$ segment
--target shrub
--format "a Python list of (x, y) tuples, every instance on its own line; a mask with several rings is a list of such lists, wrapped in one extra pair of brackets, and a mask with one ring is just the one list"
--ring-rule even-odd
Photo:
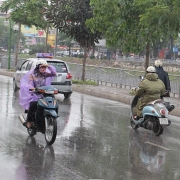
[(88, 58), (93, 59), (95, 59), (95, 57), (96, 56), (92, 55)]
[(78, 56), (79, 58), (83, 58), (85, 56), (83, 54), (79, 54)]
[(78, 84), (91, 85), (97, 85), (97, 83), (93, 81), (89, 80), (84, 81), (80, 80), (72, 80), (73, 85), (74, 84)]

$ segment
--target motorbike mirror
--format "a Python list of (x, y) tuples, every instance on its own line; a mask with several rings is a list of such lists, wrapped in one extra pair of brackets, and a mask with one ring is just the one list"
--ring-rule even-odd
[(139, 76), (139, 77), (142, 81), (144, 78), (144, 76)]

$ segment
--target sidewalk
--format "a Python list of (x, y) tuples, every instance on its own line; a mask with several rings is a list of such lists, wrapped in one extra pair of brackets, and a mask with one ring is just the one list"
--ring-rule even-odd
[[(73, 84), (72, 88), (73, 90), (81, 93), (88, 94), (94, 96), (103, 98), (108, 99), (125, 103), (130, 105), (133, 98), (133, 95), (130, 94), (130, 89), (119, 88), (107, 86), (99, 86), (87, 85), (83, 85)], [(176, 98), (170, 98), (170, 103), (175, 105), (175, 109), (171, 112), (171, 116), (172, 115), (180, 117), (180, 99)], [(0, 75), (4, 75), (6, 76), (13, 77), (14, 73), (12, 72), (8, 72), (8, 71), (4, 69), (0, 69)]]

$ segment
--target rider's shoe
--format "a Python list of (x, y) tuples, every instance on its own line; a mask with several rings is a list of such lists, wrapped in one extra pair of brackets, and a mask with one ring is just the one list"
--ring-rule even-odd
[(32, 122), (27, 122), (27, 127), (30, 128), (32, 127)]
[(24, 125), (27, 129), (27, 122), (26, 120), (23, 124), (23, 127)]
[(32, 123), (27, 121), (26, 121), (22, 124), (27, 128), (31, 128), (32, 127)]
[(171, 105), (169, 109), (168, 109), (170, 113), (174, 108), (175, 110), (175, 106), (173, 105)]
[(23, 123), (23, 127), (24, 126), (29, 129), (33, 127), (33, 123), (28, 121), (26, 121)]
[(142, 117), (135, 115), (133, 116), (134, 120), (138, 120)]

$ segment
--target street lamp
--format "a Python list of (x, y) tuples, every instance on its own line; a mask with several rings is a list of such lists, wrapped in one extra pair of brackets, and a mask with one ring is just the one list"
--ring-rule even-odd
[[(8, 46), (9, 44), (8, 49), (8, 71), (10, 69), (10, 65), (11, 55), (11, 48), (12, 34), (12, 22), (10, 18), (9, 17), (7, 21), (7, 18), (4, 22), (4, 25), (7, 26), (9, 25), (9, 39)], [(17, 32), (19, 27), (18, 25), (14, 25), (13, 28), (14, 32)]]

